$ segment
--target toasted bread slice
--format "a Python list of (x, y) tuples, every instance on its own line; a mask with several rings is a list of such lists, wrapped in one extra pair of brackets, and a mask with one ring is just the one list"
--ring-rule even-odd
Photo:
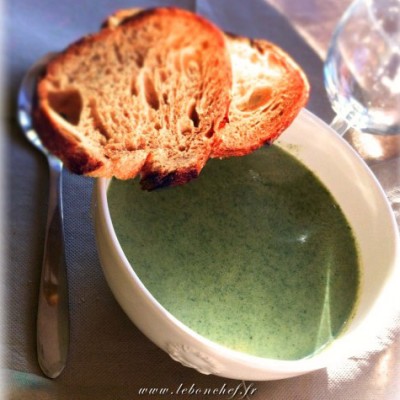
[(37, 90), (38, 100), (34, 115), (35, 125), (45, 144), (55, 154), (74, 172), (95, 177), (115, 177), (125, 179), (141, 175), (142, 186), (147, 189), (184, 183), (198, 175), (212, 152), (215, 132), (222, 128), (226, 121), (230, 100), (231, 68), (223, 34), (209, 22), (190, 12), (172, 8), (160, 8), (141, 12), (123, 22), (116, 28), (103, 30), (96, 34), (86, 37), (72, 45), (50, 62)]

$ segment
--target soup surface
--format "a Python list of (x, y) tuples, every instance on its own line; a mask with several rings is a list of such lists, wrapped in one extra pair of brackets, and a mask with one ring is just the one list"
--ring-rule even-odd
[(274, 145), (268, 148), (262, 148), (249, 156), (209, 161), (199, 178), (183, 186), (150, 192), (141, 191), (137, 182), (112, 180), (108, 193), (109, 208), (116, 233), (123, 250), (138, 276), (153, 295), (168, 311), (196, 332), (226, 347), (258, 356), (280, 359), (298, 359), (306, 357), (328, 344), (339, 334), (351, 317), (356, 301), (359, 282), (359, 267), (355, 241), (350, 227), (339, 206), (314, 174), (287, 152)]

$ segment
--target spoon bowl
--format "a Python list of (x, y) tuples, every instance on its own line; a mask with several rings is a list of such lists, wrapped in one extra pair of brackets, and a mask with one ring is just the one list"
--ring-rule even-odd
[(34, 130), (32, 122), (32, 106), (35, 89), (38, 78), (43, 71), (48, 62), (54, 57), (55, 53), (48, 53), (31, 66), (29, 70), (25, 75), (21, 83), (18, 95), (18, 121), (27, 139), (39, 150), (47, 156), (51, 154), (43, 144), (37, 132)]

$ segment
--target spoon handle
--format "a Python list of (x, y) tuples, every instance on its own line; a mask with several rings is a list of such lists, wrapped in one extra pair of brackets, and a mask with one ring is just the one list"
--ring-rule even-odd
[(40, 284), (37, 321), (37, 344), (38, 362), (44, 374), (51, 378), (57, 378), (65, 367), (69, 345), (69, 324), (67, 274), (66, 268), (64, 242), (62, 195), (62, 165), (61, 161), (49, 154), (48, 159), (50, 176), (49, 183), (49, 194), (47, 224), (46, 228), (44, 253)]

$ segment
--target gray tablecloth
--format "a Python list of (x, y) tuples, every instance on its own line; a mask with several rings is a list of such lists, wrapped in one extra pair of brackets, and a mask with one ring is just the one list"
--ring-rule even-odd
[[(139, 388), (166, 388), (175, 389), (181, 384), (203, 388), (236, 387), (240, 382), (200, 374), (175, 362), (143, 336), (128, 319), (114, 299), (103, 277), (96, 250), (90, 209), (93, 180), (64, 172), (65, 228), (71, 316), (71, 347), (67, 366), (63, 374), (53, 382), (43, 377), (36, 361), (35, 328), (39, 276), (42, 257), (46, 212), (48, 179), (45, 159), (24, 139), (16, 120), (16, 93), (23, 74), (33, 62), (47, 52), (60, 50), (72, 41), (87, 33), (97, 30), (100, 22), (115, 9), (137, 6), (175, 5), (197, 11), (211, 19), (227, 31), (249, 36), (266, 38), (283, 47), (302, 65), (310, 80), (312, 88), (308, 109), (329, 122), (333, 115), (323, 89), (321, 53), (304, 40), (304, 29), (301, 36), (297, 31), (298, 21), (293, 24), (263, 0), (237, 1), (219, 0), (140, 1), (82, 0), (59, 2), (47, 0), (14, 0), (6, 5), (5, 25), (6, 41), (4, 100), (5, 98), (4, 141), (6, 192), (5, 212), (8, 217), (5, 232), (7, 251), (5, 270), (5, 363), (6, 373), (2, 379), (7, 389), (6, 399), (100, 399), (125, 400), (139, 398)], [(379, 399), (392, 400), (400, 398), (400, 340), (398, 330), (391, 330), (393, 338), (380, 350), (353, 361), (354, 367), (345, 366), (333, 373), (323, 370), (300, 377), (274, 382), (245, 382), (257, 389), (251, 399), (297, 400), (308, 399)], [(392, 200), (395, 211), (399, 214), (399, 172), (398, 141), (389, 143), (383, 143), (393, 153), (390, 158), (370, 163)], [(294, 2), (298, 11), (300, 2), (306, 2), (308, 7), (301, 16), (314, 15), (318, 10), (310, 7), (310, 0)], [(281, 10), (290, 9), (287, 1), (282, 1)], [(150, 398), (164, 398), (169, 396), (154, 395)]]

